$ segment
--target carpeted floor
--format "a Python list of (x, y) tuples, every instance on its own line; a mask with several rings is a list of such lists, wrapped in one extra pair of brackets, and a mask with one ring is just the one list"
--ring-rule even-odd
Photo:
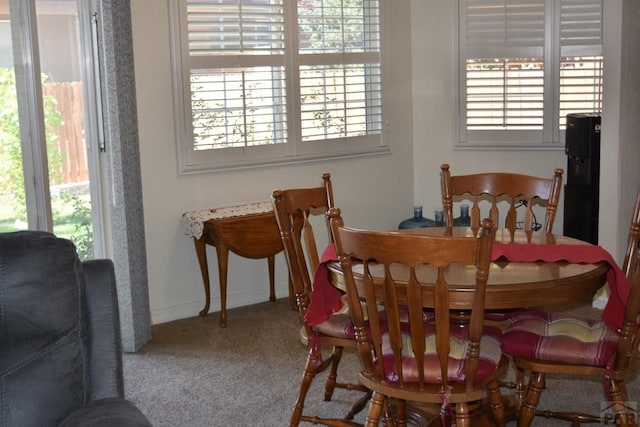
[[(299, 323), (286, 298), (281, 300), (228, 310), (228, 328), (218, 326), (218, 313), (154, 325), (152, 341), (137, 353), (124, 355), (125, 388), (127, 397), (138, 405), (156, 427), (259, 426), (287, 426), (292, 406), (295, 401), (306, 356), (306, 349), (298, 339)], [(603, 397), (602, 383), (595, 380), (583, 380), (549, 378), (539, 408), (562, 410), (568, 408), (598, 414)], [(341, 416), (347, 412), (357, 393), (337, 389), (332, 402), (322, 401), (324, 374), (313, 384), (306, 401), (306, 412), (323, 416)], [(358, 363), (355, 354), (345, 352), (340, 368), (340, 376), (355, 379)], [(569, 426), (569, 423), (536, 418), (534, 426)], [(637, 402), (640, 390), (640, 381), (630, 382), (629, 395)], [(362, 412), (355, 420), (363, 421)], [(596, 310), (586, 309), (587, 314)]]

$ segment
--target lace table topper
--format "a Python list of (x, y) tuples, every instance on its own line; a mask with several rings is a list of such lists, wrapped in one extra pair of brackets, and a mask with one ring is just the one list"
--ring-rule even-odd
[(261, 202), (255, 202), (242, 205), (185, 212), (182, 216), (184, 225), (186, 230), (186, 235), (198, 239), (202, 238), (204, 224), (207, 220), (214, 219), (221, 219), (234, 217), (238, 217), (257, 214), (271, 212), (273, 211), (273, 205), (271, 201), (263, 201)]

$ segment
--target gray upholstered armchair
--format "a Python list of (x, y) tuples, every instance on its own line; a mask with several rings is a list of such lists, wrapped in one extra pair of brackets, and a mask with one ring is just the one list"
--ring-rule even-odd
[(22, 231), (13, 233), (0, 233), (0, 426), (117, 426), (151, 426), (149, 422), (133, 403), (124, 398), (120, 329), (113, 263), (109, 260), (94, 260), (81, 262), (72, 243), (46, 232)]

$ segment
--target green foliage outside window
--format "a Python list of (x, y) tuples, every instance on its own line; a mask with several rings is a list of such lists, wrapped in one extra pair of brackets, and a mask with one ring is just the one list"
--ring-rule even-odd
[[(23, 172), (22, 150), (15, 75), (13, 68), (0, 67), (0, 198), (11, 206), (11, 219), (27, 223), (26, 201)], [(66, 231), (56, 234), (74, 241), (81, 259), (87, 259), (93, 256), (91, 216), (90, 202), (75, 194), (62, 191), (51, 195), (56, 229), (61, 225), (58, 221), (69, 223), (70, 227), (62, 227)], [(62, 184), (61, 167), (65, 154), (57, 146), (59, 127), (63, 125), (62, 114), (56, 109), (56, 99), (52, 96), (43, 96), (43, 102), (45, 129), (49, 174), (49, 184), (53, 186)], [(42, 85), (46, 84), (47, 76), (42, 74)], [(0, 217), (0, 231), (7, 231), (3, 225)]]

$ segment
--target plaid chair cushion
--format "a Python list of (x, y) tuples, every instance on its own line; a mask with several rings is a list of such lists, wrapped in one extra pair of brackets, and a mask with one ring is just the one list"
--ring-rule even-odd
[(486, 309), (484, 316), (485, 321), (486, 320), (502, 322), (508, 321), (512, 317), (520, 311), (514, 310), (501, 311), (495, 310), (491, 311)]
[[(477, 373), (477, 379), (482, 380), (486, 378), (496, 370), (502, 355), (501, 346), (502, 332), (497, 327), (485, 326), (480, 345), (479, 367)], [(449, 357), (448, 374), (448, 380), (456, 382), (465, 382), (465, 357), (468, 345), (468, 327), (462, 327), (457, 324), (451, 326), (451, 349)], [(426, 345), (425, 366), (425, 382), (439, 384), (441, 375), (439, 362), (436, 350), (435, 323), (430, 321), (425, 326), (425, 341)], [(411, 345), (409, 331), (403, 331), (404, 340), (402, 369), (405, 381), (414, 382), (418, 380), (416, 361)], [(390, 382), (398, 382), (399, 374), (395, 368), (391, 349), (388, 345), (387, 339), (383, 348), (384, 375)]]
[(612, 363), (615, 356), (618, 334), (600, 321), (596, 321), (560, 313), (549, 313), (533, 311), (525, 311), (512, 315), (503, 338), (503, 351), (512, 356), (531, 358), (535, 359), (604, 367)]
[[(338, 312), (330, 316), (328, 320), (314, 327), (315, 331), (325, 335), (336, 337), (355, 339), (354, 328), (348, 312), (348, 305), (345, 298), (343, 298), (343, 308)], [(400, 322), (408, 324), (409, 319), (408, 311), (404, 306), (400, 311)], [(423, 310), (423, 322), (431, 321), (435, 318), (433, 311), (427, 310)], [(381, 321), (386, 324), (386, 313), (383, 306), (378, 306), (378, 313)], [(364, 326), (368, 327), (368, 323)]]
[(355, 339), (354, 328), (349, 314), (345, 313), (338, 313), (330, 316), (329, 319), (314, 327), (314, 331), (324, 335), (335, 337)]

